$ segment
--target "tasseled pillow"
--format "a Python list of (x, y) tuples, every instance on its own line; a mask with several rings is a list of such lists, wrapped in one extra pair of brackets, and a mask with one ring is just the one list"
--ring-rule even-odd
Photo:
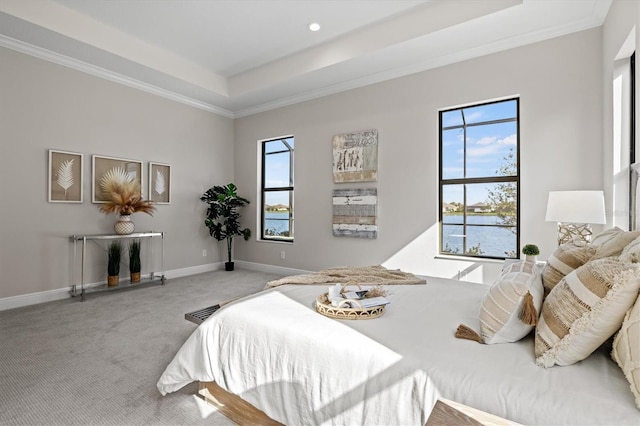
[(456, 337), (473, 340), (486, 344), (507, 343), (518, 341), (527, 335), (537, 323), (539, 310), (542, 304), (543, 296), (543, 288), (541, 278), (534, 263), (522, 261), (511, 264), (505, 269), (483, 297), (479, 316), (480, 324), (480, 334), (471, 328), (462, 324), (457, 328)]

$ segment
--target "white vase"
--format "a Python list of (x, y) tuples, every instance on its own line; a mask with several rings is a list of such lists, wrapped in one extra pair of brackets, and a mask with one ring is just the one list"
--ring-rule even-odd
[(526, 262), (530, 262), (535, 264), (537, 261), (537, 255), (525, 255), (525, 260)]
[(134, 232), (135, 226), (131, 219), (131, 215), (120, 215), (119, 220), (115, 223), (114, 228), (116, 234), (122, 235), (126, 235), (130, 234)]

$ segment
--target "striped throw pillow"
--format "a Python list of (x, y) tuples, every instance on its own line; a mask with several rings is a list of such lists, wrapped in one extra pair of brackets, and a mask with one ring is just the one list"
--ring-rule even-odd
[(596, 249), (590, 245), (584, 246), (577, 246), (572, 243), (567, 243), (558, 247), (554, 253), (549, 257), (542, 271), (542, 281), (547, 295), (564, 277), (577, 268), (584, 264), (596, 253)]
[(536, 330), (535, 347), (536, 362), (539, 366), (550, 367), (557, 365), (570, 365), (586, 358), (620, 328), (625, 314), (637, 297), (640, 286), (640, 269), (638, 265), (621, 262), (616, 256), (590, 261), (569, 274), (558, 283), (544, 300), (541, 316)]
[(634, 305), (626, 314), (620, 331), (616, 335), (613, 344), (612, 358), (621, 368), (629, 382), (632, 392), (635, 397), (636, 404), (640, 409), (640, 295)]
[[(537, 321), (543, 297), (543, 289), (540, 275), (536, 270), (535, 264), (531, 262), (517, 262), (508, 266), (486, 293), (482, 300), (479, 318), (482, 341), (486, 344), (505, 343), (518, 341), (524, 337), (530, 332)], [(529, 303), (533, 302), (533, 321), (523, 321), (522, 315), (528, 298), (532, 298)]]

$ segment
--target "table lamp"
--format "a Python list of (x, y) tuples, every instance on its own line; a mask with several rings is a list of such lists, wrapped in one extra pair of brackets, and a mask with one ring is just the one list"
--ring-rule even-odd
[(590, 241), (592, 233), (591, 224), (606, 224), (604, 197), (603, 191), (550, 191), (549, 194), (546, 215), (546, 221), (558, 222), (558, 245), (573, 241), (577, 243), (581, 242), (585, 244)]

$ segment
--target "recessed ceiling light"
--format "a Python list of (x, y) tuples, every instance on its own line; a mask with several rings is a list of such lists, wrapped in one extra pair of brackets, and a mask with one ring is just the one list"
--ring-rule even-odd
[(312, 23), (308, 26), (309, 30), (315, 32), (320, 30), (320, 25), (318, 23), (314, 22), (315, 23)]

